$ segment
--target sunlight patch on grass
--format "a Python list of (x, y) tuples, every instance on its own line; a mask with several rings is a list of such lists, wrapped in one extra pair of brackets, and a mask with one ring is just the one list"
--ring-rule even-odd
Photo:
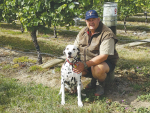
[[(118, 64), (119, 65), (121, 65), (125, 67), (123, 68), (135, 68), (139, 66), (149, 66), (150, 62), (149, 52), (148, 54), (148, 52), (144, 52), (148, 50), (139, 51), (133, 48), (129, 48), (127, 49), (118, 49), (118, 51), (120, 58)], [(126, 66), (124, 65), (128, 65)]]
[(43, 69), (43, 68), (37, 65), (34, 65), (29, 67), (29, 71), (28, 72), (38, 71), (42, 71)]
[(27, 62), (36, 63), (37, 61), (38, 60), (29, 59), (29, 57), (25, 56), (21, 56), (23, 57), (15, 58), (14, 57), (13, 62), (16, 63), (20, 63)]

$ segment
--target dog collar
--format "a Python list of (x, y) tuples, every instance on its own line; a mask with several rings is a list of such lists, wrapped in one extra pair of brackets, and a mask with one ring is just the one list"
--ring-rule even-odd
[(77, 68), (77, 64), (73, 63), (71, 63), (67, 58), (66, 61), (71, 65), (75, 67), (73, 68)]
[(67, 59), (65, 60), (71, 65), (72, 65), (74, 64), (68, 61), (70, 60)]

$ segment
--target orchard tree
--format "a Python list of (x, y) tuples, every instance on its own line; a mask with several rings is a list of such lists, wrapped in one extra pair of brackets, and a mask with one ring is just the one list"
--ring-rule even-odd
[(3, 0), (3, 6), (2, 17), (5, 19), (3, 20), (9, 23), (16, 22), (13, 20), (16, 20), (16, 13), (18, 10), (17, 5), (17, 1), (12, 0), (14, 1), (10, 0)]
[(79, 11), (81, 15), (80, 16), (81, 18), (85, 18), (85, 15), (86, 11), (93, 9), (97, 11), (99, 15), (102, 15), (103, 7), (103, 3), (104, 5), (105, 0), (78, 0), (79, 4), (80, 11), (79, 9), (78, 13)]
[[(103, 9), (103, 5), (106, 0), (1, 0), (0, 3), (0, 16), (2, 10), (2, 16), (5, 21), (14, 23), (17, 18), (21, 23), (24, 28), (25, 31), (30, 31), (32, 39), (38, 54), (38, 63), (41, 64), (42, 62), (42, 57), (40, 52), (40, 48), (37, 40), (36, 31), (42, 29), (40, 30), (47, 31), (45, 30), (45, 26), (49, 26), (48, 27), (54, 26), (56, 29), (56, 26), (67, 26), (65, 27), (69, 28), (69, 26), (74, 25), (73, 17), (77, 16), (80, 14), (85, 14), (86, 11), (90, 9), (94, 9), (100, 14), (102, 14)], [(132, 14), (134, 14), (141, 10), (143, 5), (141, 3), (143, 3), (143, 0), (115, 0), (115, 2), (118, 2), (118, 14), (123, 18)], [(79, 2), (79, 4), (77, 5), (73, 3), (75, 2)], [(111, 2), (114, 0), (108, 0), (107, 1)], [(137, 5), (139, 4), (141, 4), (138, 8)]]
[(3, 6), (3, 0), (1, 0), (0, 3), (0, 22), (2, 20), (2, 16)]
[(42, 62), (42, 58), (40, 52), (40, 48), (37, 40), (36, 31), (40, 29), (41, 29), (44, 31), (46, 25), (50, 28), (52, 24), (55, 27), (59, 25), (61, 26), (65, 26), (68, 28), (72, 25), (74, 24), (73, 18), (81, 13), (86, 11), (86, 9), (90, 6), (91, 8), (93, 4), (97, 4), (99, 0), (78, 0), (79, 4), (80, 5), (75, 5), (74, 2), (74, 0), (4, 0), (4, 9), (3, 16), (6, 22), (11, 22), (10, 20), (18, 19), (21, 23), (25, 30), (26, 31), (30, 31), (32, 39), (38, 54), (38, 63), (41, 64)]
[(61, 26), (65, 26), (68, 28), (69, 26), (74, 24), (73, 17), (78, 13), (75, 5), (73, 2), (73, 0), (5, 0), (5, 9), (3, 15), (3, 16), (7, 22), (10, 22), (10, 20), (15, 19), (19, 19), (23, 26), (25, 30), (26, 31), (30, 31), (31, 33), (32, 40), (34, 44), (38, 54), (38, 63), (41, 64), (42, 64), (42, 57), (40, 52), (40, 48), (37, 40), (36, 31), (40, 29), (41, 29), (44, 31), (46, 25), (49, 27), (51, 27), (51, 25), (56, 26), (60, 25)]
[[(116, 0), (118, 3), (118, 13), (119, 17), (121, 20), (124, 19), (124, 28), (126, 33), (126, 18), (128, 18), (128, 17), (133, 15), (137, 13), (142, 11), (143, 4), (142, 6), (143, 2), (143, 0)], [(138, 5), (139, 4), (141, 5)]]

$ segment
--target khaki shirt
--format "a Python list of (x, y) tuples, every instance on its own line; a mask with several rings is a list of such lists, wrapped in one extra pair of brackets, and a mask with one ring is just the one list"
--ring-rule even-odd
[[(110, 55), (114, 55), (114, 44), (115, 46), (114, 42), (115, 44), (114, 39), (111, 38), (107, 40), (104, 40), (101, 44), (99, 48), (99, 51), (101, 55), (105, 54)], [(75, 39), (74, 45), (78, 46), (79, 39), (77, 35), (76, 41)]]
[(109, 28), (101, 22), (100, 22), (98, 27), (95, 32), (90, 38), (89, 35), (89, 30), (87, 26), (85, 28), (81, 29), (81, 30), (77, 36), (76, 41), (75, 39), (74, 45), (77, 45), (80, 50), (80, 59), (85, 62), (99, 55), (107, 54), (108, 56), (107, 60), (109, 60), (112, 64), (116, 65), (117, 62), (119, 58), (119, 56), (116, 50), (115, 46), (118, 40), (114, 33), (112, 32), (110, 28)]

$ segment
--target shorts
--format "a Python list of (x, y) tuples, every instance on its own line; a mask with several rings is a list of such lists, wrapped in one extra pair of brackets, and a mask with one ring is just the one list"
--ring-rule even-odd
[[(109, 60), (105, 60), (107, 61), (103, 61), (106, 62), (108, 65), (110, 70), (109, 71), (107, 74), (107, 75), (111, 75), (109, 74), (114, 71), (115, 67), (115, 65), (113, 65)], [(84, 77), (87, 77), (92, 78), (92, 76), (91, 67), (90, 67), (87, 69), (89, 73)]]

